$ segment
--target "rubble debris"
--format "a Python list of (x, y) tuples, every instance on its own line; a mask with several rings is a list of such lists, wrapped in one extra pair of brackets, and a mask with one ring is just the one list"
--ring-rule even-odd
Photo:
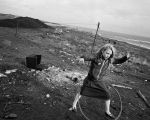
[(73, 55), (68, 53), (64, 51), (60, 51), (60, 53), (64, 53), (64, 54), (69, 56), (73, 56)]
[(3, 117), (6, 119), (8, 119), (17, 118), (17, 114), (11, 113)]
[(6, 94), (5, 97), (10, 98), (10, 95)]
[(54, 32), (56, 34), (62, 34), (63, 32), (64, 31), (60, 28), (56, 28)]
[(46, 94), (46, 97), (49, 98), (50, 96), (50, 94)]
[(17, 69), (13, 69), (11, 70), (7, 70), (6, 69), (5, 74), (9, 74), (17, 71)]
[(6, 103), (3, 109), (3, 112), (5, 112), (8, 105), (8, 103)]
[(65, 90), (69, 90), (69, 88), (65, 87)]
[(1, 73), (0, 72), (0, 77), (7, 77), (7, 76)]
[(69, 80), (76, 82), (81, 81), (85, 76), (84, 74), (76, 71), (70, 71), (64, 70), (58, 67), (52, 66), (50, 67), (47, 68), (49, 69), (42, 70), (42, 71), (38, 73), (38, 77), (42, 78), (40, 79), (44, 79), (44, 78), (51, 82), (58, 81), (56, 82), (65, 81), (71, 81)]
[(138, 106), (141, 110), (145, 110), (145, 106), (141, 103), (139, 103)]
[(130, 103), (128, 103), (131, 108), (131, 109), (136, 110), (135, 106), (134, 106)]
[(72, 79), (74, 83), (78, 83), (79, 81), (80, 80), (76, 77), (75, 77)]

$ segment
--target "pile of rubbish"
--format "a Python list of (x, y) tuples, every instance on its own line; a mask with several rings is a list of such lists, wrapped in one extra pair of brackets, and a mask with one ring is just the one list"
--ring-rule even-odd
[(83, 81), (83, 80), (86, 76), (87, 73), (82, 71), (78, 71), (74, 70), (75, 71), (64, 70), (58, 67), (52, 66), (48, 67), (48, 68), (41, 71), (39, 71), (35, 72), (38, 74), (36, 75), (38, 80), (41, 81), (45, 80), (45, 79), (51, 83), (55, 83), (60, 84), (58, 85), (65, 83), (63, 82), (72, 83), (72, 82), (75, 83), (80, 84), (81, 85)]

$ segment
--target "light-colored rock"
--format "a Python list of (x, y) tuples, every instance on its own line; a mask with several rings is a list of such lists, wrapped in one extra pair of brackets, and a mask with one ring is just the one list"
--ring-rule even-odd
[(17, 71), (17, 69), (14, 69), (10, 70), (6, 70), (5, 74), (9, 74)]
[(7, 77), (7, 76), (1, 73), (0, 72), (0, 77)]
[(17, 114), (11, 113), (7, 115), (4, 117), (7, 119), (17, 118)]
[(46, 97), (49, 98), (50, 96), (50, 94), (46, 94)]

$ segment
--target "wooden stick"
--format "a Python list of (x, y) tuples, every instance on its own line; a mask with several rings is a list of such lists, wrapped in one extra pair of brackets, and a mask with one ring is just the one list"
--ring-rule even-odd
[(18, 34), (18, 29), (19, 21), (17, 19), (16, 24), (16, 31), (15, 36), (19, 35)]
[(141, 92), (142, 91), (138, 90), (137, 91), (138, 96), (142, 98), (142, 99), (145, 103), (147, 106), (148, 107), (150, 107), (150, 105), (146, 98)]
[(112, 86), (124, 88), (129, 89), (133, 89), (131, 87), (120, 85), (112, 84)]
[(92, 44), (91, 55), (93, 53), (94, 45), (95, 47), (95, 42), (97, 34), (100, 24), (100, 22), (98, 22), (96, 33), (94, 39), (93, 46)]

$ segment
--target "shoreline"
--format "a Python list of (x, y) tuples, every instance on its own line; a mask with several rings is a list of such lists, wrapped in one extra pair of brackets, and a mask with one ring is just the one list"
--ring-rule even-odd
[[(141, 40), (139, 39), (144, 39), (144, 38), (148, 39), (147, 37), (137, 36), (125, 34), (124, 33), (120, 33), (112, 32), (102, 30), (98, 32), (98, 35), (103, 37), (119, 41), (128, 43), (129, 44), (134, 45), (138, 47), (144, 48), (150, 50), (150, 41), (146, 40), (139, 41)], [(81, 31), (89, 32), (95, 35), (95, 30), (93, 29), (87, 28), (86, 28), (79, 27), (74, 29), (78, 29), (76, 30)], [(72, 26), (71, 26), (71, 28), (75, 28)], [(137, 43), (138, 41), (140, 43)], [(126, 37), (124, 36), (126, 35)], [(136, 36), (136, 40), (135, 38)], [(135, 41), (136, 43), (134, 43)]]
[(108, 36), (103, 36), (102, 34), (102, 37), (106, 37), (107, 38), (116, 40), (121, 42), (125, 42), (132, 45), (136, 45), (134, 46), (145, 48), (150, 50), (150, 42), (146, 41), (142, 41), (134, 39), (124, 38), (126, 37), (114, 36), (115, 37), (111, 36), (110, 37)]

